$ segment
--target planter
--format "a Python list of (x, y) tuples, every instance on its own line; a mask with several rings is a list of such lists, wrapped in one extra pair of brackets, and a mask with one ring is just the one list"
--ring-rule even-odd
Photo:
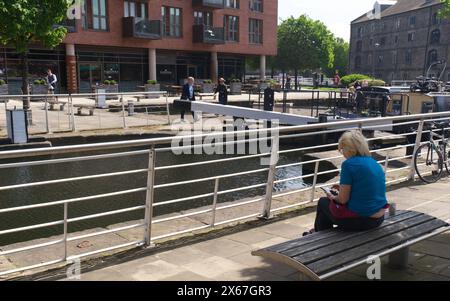
[[(32, 84), (31, 87), (31, 94), (34, 95), (47, 95), (48, 93), (48, 86), (46, 85), (40, 85)], [(32, 96), (31, 101), (41, 101), (45, 100), (45, 97), (41, 97), (37, 98), (33, 97)]]
[(242, 83), (238, 82), (232, 82), (230, 85), (230, 94), (235, 95), (241, 95), (242, 93)]
[[(145, 92), (157, 92), (161, 91), (161, 85), (159, 84), (146, 84), (145, 87)], [(147, 99), (157, 99), (161, 97), (158, 95), (149, 95), (148, 94)]]
[(213, 84), (209, 84), (203, 83), (201, 86), (201, 93), (206, 93), (210, 94), (214, 93), (215, 85)]
[[(119, 86), (117, 85), (99, 85), (93, 87), (94, 93), (97, 93), (97, 90), (105, 90), (105, 93), (119, 93)], [(114, 100), (118, 99), (118, 95), (109, 95), (105, 98), (108, 100)]]
[(0, 95), (8, 95), (9, 93), (9, 91), (8, 84), (3, 84), (5, 85), (0, 85)]

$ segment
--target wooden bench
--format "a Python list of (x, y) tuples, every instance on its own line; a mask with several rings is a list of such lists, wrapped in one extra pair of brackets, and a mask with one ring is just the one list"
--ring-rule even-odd
[(93, 116), (94, 114), (95, 106), (83, 105), (75, 105), (73, 106), (77, 108), (77, 115), (82, 116), (82, 110), (84, 109), (89, 110), (89, 116)]
[(448, 223), (431, 216), (422, 213), (411, 211), (398, 211), (395, 215), (388, 217), (380, 227), (372, 230), (360, 232), (347, 232), (336, 229), (316, 233), (263, 249), (251, 252), (255, 256), (259, 256), (281, 262), (299, 270), (303, 277), (312, 280), (323, 280), (363, 264), (367, 264), (369, 256), (380, 256), (389, 255), (389, 265), (398, 268), (405, 268), (408, 262), (409, 246), (426, 239), (444, 232), (450, 230)]

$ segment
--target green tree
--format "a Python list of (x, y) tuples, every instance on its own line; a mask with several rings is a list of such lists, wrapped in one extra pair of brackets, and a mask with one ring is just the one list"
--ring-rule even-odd
[(332, 34), (328, 29), (325, 24), (319, 21), (310, 19), (307, 15), (303, 15), (297, 18), (291, 17), (283, 21), (280, 25), (278, 31), (278, 48), (279, 56), (278, 61), (279, 67), (285, 70), (301, 70), (321, 68), (325, 69), (333, 67), (334, 57), (334, 39)]
[(334, 41), (334, 60), (332, 68), (328, 68), (327, 71), (327, 75), (331, 77), (335, 75), (336, 69), (342, 77), (343, 76), (347, 75), (348, 70), (349, 50), (349, 45), (344, 39), (340, 38), (335, 38)]
[[(73, 0), (0, 0), (0, 44), (12, 47), (20, 54), (22, 63), (22, 91), (24, 95), (29, 94), (28, 77), (28, 56), (30, 45), (39, 44), (48, 48), (53, 48), (59, 45), (65, 38), (67, 31), (63, 26), (54, 26), (60, 24), (66, 17), (68, 10), (72, 4)], [(30, 106), (29, 99), (24, 97), (24, 109), (28, 110)]]

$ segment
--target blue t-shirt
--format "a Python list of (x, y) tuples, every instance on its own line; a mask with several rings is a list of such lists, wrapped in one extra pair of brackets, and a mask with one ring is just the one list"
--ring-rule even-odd
[(351, 192), (350, 199), (347, 206), (352, 211), (364, 217), (370, 217), (387, 205), (386, 190), (385, 175), (381, 165), (372, 158), (370, 157), (356, 156), (350, 158), (343, 162), (340, 181), (341, 185), (351, 185)]

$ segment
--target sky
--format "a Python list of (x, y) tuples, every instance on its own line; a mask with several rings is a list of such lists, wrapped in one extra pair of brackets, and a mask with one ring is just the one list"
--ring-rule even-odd
[(350, 37), (350, 22), (372, 9), (376, 0), (278, 0), (279, 6), (279, 19), (285, 19), (291, 16), (295, 17), (304, 14), (306, 14), (313, 19), (323, 21), (335, 35), (348, 41)]

